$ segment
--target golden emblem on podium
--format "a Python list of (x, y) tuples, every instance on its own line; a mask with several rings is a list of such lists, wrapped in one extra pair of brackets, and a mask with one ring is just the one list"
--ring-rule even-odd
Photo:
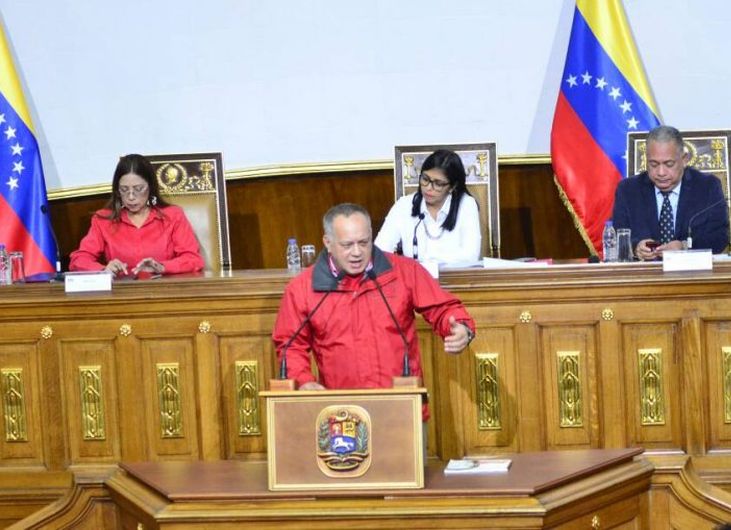
[(361, 407), (352, 405), (330, 406), (323, 409), (318, 416), (316, 422), (316, 435), (318, 467), (327, 476), (337, 478), (348, 478), (362, 476), (369, 468), (371, 461), (371, 421), (368, 412)]

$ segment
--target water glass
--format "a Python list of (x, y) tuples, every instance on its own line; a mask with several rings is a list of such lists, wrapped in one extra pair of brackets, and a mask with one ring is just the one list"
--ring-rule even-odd
[(315, 263), (316, 257), (316, 250), (314, 245), (306, 244), (308, 245), (302, 245), (301, 250), (301, 254), (302, 268), (305, 268)]
[(618, 262), (632, 262), (634, 257), (632, 248), (631, 233), (631, 229), (617, 229), (617, 246)]
[(9, 254), (9, 267), (10, 267), (12, 283), (25, 283), (24, 261), (24, 257), (22, 252), (18, 251), (14, 251)]

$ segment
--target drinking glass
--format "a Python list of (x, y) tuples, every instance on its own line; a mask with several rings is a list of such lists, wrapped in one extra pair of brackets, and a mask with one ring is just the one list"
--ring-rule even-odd
[(22, 252), (18, 251), (14, 251), (9, 254), (9, 264), (11, 272), (12, 283), (25, 283), (24, 261), (24, 257)]
[(315, 263), (316, 257), (316, 250), (314, 245), (306, 244), (308, 245), (302, 245), (301, 250), (301, 256), (302, 268), (305, 268)]
[(632, 262), (634, 257), (633, 254), (631, 238), (631, 229), (617, 229), (617, 244), (618, 262)]

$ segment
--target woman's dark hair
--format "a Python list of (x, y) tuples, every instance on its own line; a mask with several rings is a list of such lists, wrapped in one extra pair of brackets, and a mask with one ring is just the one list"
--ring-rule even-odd
[[(449, 212), (445, 220), (441, 227), (449, 231), (453, 230), (456, 224), (458, 212), (461, 200), (464, 194), (471, 195), (466, 187), (466, 173), (460, 157), (454, 152), (449, 150), (441, 149), (434, 152), (427, 157), (422, 164), (421, 171), (434, 169), (438, 169), (444, 172), (452, 188), (451, 195), (451, 203)], [(411, 216), (418, 217), (421, 211), (421, 203), (423, 199), (420, 186), (413, 199)]]
[(170, 205), (160, 196), (158, 183), (154, 169), (151, 164), (144, 156), (137, 154), (129, 154), (120, 158), (115, 170), (112, 183), (112, 195), (104, 208), (111, 210), (111, 214), (107, 217), (113, 221), (119, 220), (122, 209), (122, 203), (119, 192), (119, 182), (122, 177), (131, 173), (139, 176), (147, 183), (149, 192), (148, 197), (151, 207), (155, 208), (159, 208)]

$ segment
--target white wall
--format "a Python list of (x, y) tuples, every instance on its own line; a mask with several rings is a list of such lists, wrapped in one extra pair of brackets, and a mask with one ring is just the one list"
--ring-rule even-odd
[[(97, 0), (0, 0), (0, 12), (18, 62), (41, 145), (49, 190), (109, 182), (118, 155), (128, 152), (150, 153), (222, 150), (227, 169), (282, 163), (382, 159), (392, 157), (393, 144), (497, 140), (500, 154), (548, 153), (550, 128), (574, 5), (573, 0), (379, 0), (352, 2), (329, 0), (176, 0), (101, 2)], [(626, 9), (663, 118), (681, 128), (731, 127), (729, 104), (731, 1), (625, 0)]]

